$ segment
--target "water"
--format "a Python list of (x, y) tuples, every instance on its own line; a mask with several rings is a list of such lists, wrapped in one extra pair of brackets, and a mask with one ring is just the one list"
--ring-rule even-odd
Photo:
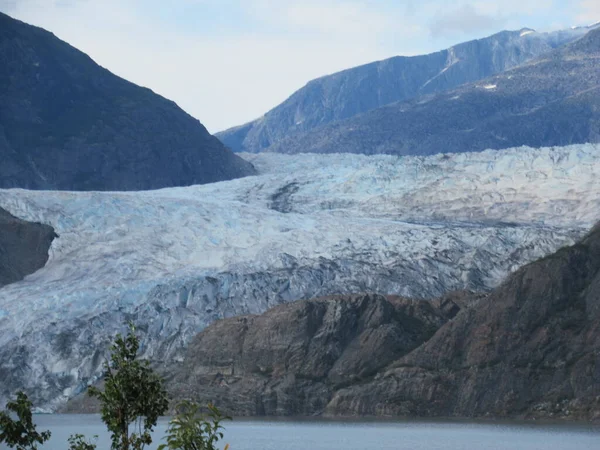
[[(232, 450), (442, 450), (546, 450), (550, 449), (571, 450), (600, 449), (600, 427), (568, 424), (551, 425), (501, 423), (427, 422), (387, 422), (279, 421), (236, 420), (226, 423), (225, 437), (222, 444), (229, 443)], [(68, 435), (76, 433), (90, 435), (99, 434), (98, 447), (101, 450), (110, 448), (110, 442), (98, 415), (43, 415), (35, 417), (39, 430), (52, 430), (52, 438), (42, 450), (66, 450)], [(155, 442), (151, 449), (155, 449), (167, 426), (166, 420), (160, 422), (155, 434)]]

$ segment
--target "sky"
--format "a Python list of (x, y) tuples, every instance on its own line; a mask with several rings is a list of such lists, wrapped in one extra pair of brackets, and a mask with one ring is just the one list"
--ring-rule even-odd
[(504, 29), (532, 28), (543, 31), (600, 22), (600, 0), (451, 0), (103, 0), (0, 0), (0, 11), (31, 24), (45, 28), (89, 55), (99, 64), (116, 74), (173, 100), (187, 112), (197, 118), (213, 133), (258, 118), (312, 79), (347, 68), (397, 55), (416, 55), (443, 49), (464, 41), (483, 37)]

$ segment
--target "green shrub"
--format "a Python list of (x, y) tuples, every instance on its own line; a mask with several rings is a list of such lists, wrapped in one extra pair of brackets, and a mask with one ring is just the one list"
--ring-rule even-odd
[[(0, 411), (0, 443), (5, 443), (10, 448), (15, 448), (18, 450), (37, 450), (38, 444), (42, 444), (51, 438), (51, 434), (48, 430), (40, 433), (36, 430), (36, 426), (33, 422), (32, 417), (32, 404), (25, 393), (18, 391), (16, 400), (8, 403), (5, 411)], [(11, 412), (17, 417), (16, 421), (11, 416)]]
[[(217, 408), (211, 404), (208, 405), (208, 415), (204, 415), (200, 414), (200, 409), (198, 405), (192, 402), (184, 401), (177, 406), (177, 414), (171, 419), (167, 432), (166, 438), (167, 443), (159, 446), (158, 450), (216, 450), (216, 443), (223, 437), (221, 421), (225, 420), (230, 420), (230, 417), (223, 416)], [(229, 449), (228, 444), (224, 449)]]
[[(76, 435), (72, 435), (68, 438), (69, 446), (69, 450), (96, 450), (96, 444), (87, 440), (84, 435), (78, 434), (74, 434)], [(97, 440), (98, 436), (94, 434), (94, 440)]]
[[(140, 450), (152, 442), (151, 433), (159, 417), (165, 414), (168, 408), (167, 393), (163, 386), (163, 381), (151, 368), (148, 361), (141, 361), (136, 359), (139, 348), (139, 339), (135, 334), (135, 328), (131, 323), (128, 335), (124, 338), (118, 334), (112, 347), (110, 361), (105, 364), (106, 373), (105, 377), (104, 392), (95, 387), (89, 387), (88, 394), (99, 399), (101, 403), (101, 416), (111, 435), (111, 450)], [(130, 427), (133, 423), (138, 433), (130, 433)]]
[[(151, 434), (160, 416), (166, 413), (168, 406), (167, 393), (163, 386), (163, 380), (150, 367), (148, 361), (138, 361), (139, 339), (135, 334), (135, 328), (131, 324), (129, 332), (125, 339), (118, 333), (112, 346), (110, 359), (105, 365), (104, 391), (92, 386), (88, 390), (88, 395), (100, 399), (102, 419), (111, 435), (111, 450), (142, 450), (144, 446), (152, 443)], [(167, 443), (159, 446), (159, 450), (216, 450), (216, 444), (223, 436), (221, 421), (232, 419), (224, 415), (212, 404), (208, 404), (208, 413), (204, 415), (200, 413), (200, 407), (193, 402), (183, 401), (176, 408), (177, 413), (170, 421), (165, 438)], [(18, 450), (37, 450), (39, 445), (50, 439), (51, 433), (47, 431), (38, 433), (32, 419), (32, 403), (23, 392), (18, 392), (16, 400), (7, 404), (7, 410), (0, 412), (0, 442)], [(79, 433), (68, 437), (69, 450), (95, 450), (97, 446)], [(130, 433), (130, 425), (134, 425), (138, 433)]]

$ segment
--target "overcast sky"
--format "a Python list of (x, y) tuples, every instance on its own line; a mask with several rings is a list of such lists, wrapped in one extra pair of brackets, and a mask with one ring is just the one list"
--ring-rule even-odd
[(364, 63), (397, 55), (413, 55), (442, 49), (466, 40), (482, 37), (504, 29), (534, 28), (541, 31), (577, 25), (586, 25), (600, 20), (600, 0), (503, 0), (499, 1), (395, 0), (0, 0), (0, 10), (28, 23), (43, 27), (91, 56), (96, 62), (128, 80), (147, 87), (172, 100), (203, 123), (212, 133), (259, 117), (313, 78)]

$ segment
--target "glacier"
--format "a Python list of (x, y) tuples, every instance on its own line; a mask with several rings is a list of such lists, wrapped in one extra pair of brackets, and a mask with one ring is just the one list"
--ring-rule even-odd
[(277, 304), (321, 295), (367, 291), (417, 297), (434, 297), (456, 289), (490, 290), (517, 267), (577, 241), (598, 218), (600, 207), (600, 146), (591, 144), (539, 149), (526, 148), (421, 157), (369, 156), (350, 154), (241, 154), (259, 170), (257, 176), (206, 185), (141, 192), (71, 192), (0, 190), (0, 206), (20, 218), (52, 225), (60, 236), (52, 243), (48, 265), (23, 280), (0, 289), (0, 405), (18, 389), (26, 389), (36, 405), (51, 412), (99, 378), (111, 338), (133, 320), (142, 335), (144, 355), (159, 365), (180, 362), (189, 339), (214, 320), (241, 314), (260, 313)]

